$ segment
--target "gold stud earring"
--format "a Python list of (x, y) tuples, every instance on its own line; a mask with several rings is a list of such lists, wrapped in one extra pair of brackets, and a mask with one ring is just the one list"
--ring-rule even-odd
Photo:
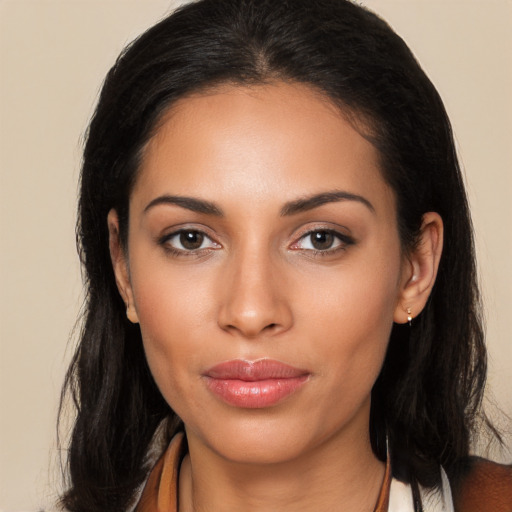
[(409, 324), (409, 326), (412, 326), (412, 322), (411, 309), (409, 306), (406, 310), (407, 314), (407, 320)]

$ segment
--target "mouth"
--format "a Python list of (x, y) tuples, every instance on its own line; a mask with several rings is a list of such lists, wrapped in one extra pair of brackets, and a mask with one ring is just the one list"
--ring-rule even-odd
[(261, 359), (256, 361), (233, 360), (221, 363), (207, 370), (203, 376), (209, 390), (218, 397), (228, 404), (236, 407), (253, 409), (269, 407), (277, 404), (298, 390), (309, 380), (310, 372), (270, 359)]

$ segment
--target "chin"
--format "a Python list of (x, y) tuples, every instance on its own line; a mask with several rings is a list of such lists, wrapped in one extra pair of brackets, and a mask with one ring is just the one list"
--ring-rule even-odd
[(208, 427), (199, 431), (186, 427), (187, 436), (197, 437), (201, 443), (221, 457), (234, 463), (259, 465), (287, 463), (295, 460), (319, 446), (335, 433), (304, 424), (304, 417), (291, 419), (277, 418), (271, 418), (268, 411), (250, 411), (246, 418), (241, 420), (227, 419), (218, 424), (209, 423)]

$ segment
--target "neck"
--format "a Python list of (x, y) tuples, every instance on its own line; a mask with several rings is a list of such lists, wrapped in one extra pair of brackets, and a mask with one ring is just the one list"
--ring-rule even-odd
[(343, 431), (313, 449), (291, 460), (265, 465), (234, 463), (204, 449), (194, 450), (195, 438), (189, 435), (190, 454), (184, 461), (181, 468), (179, 490), (180, 512), (239, 511), (258, 512), (271, 510), (275, 512), (305, 512), (323, 510), (349, 510), (357, 512), (373, 512), (384, 477), (384, 464), (378, 460), (372, 452), (368, 435), (354, 435)]

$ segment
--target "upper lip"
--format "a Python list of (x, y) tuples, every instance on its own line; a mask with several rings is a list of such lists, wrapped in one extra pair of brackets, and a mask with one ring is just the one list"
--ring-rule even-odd
[(272, 359), (261, 359), (254, 361), (242, 360), (238, 359), (236, 360), (226, 361), (216, 365), (207, 370), (204, 375), (211, 378), (216, 379), (229, 380), (233, 379), (251, 382), (255, 381), (271, 379), (284, 379), (301, 377), (309, 374), (309, 372)]

